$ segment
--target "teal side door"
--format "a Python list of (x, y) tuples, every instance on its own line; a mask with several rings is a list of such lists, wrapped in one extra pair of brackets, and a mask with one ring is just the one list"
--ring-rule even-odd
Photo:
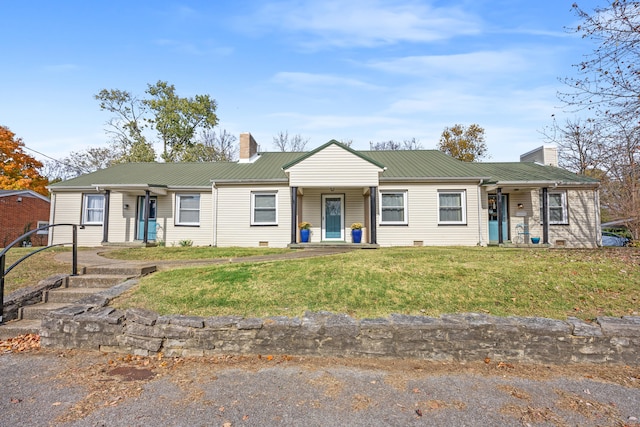
[(323, 240), (344, 240), (343, 230), (344, 232), (344, 223), (343, 210), (344, 198), (342, 195), (334, 196), (325, 195), (323, 198)]
[[(150, 205), (148, 225), (147, 240), (156, 241), (156, 223), (157, 219), (156, 215), (157, 209), (157, 197), (150, 197)], [(145, 207), (145, 197), (142, 196), (138, 198), (138, 225), (137, 240), (144, 240), (144, 229)]]
[[(498, 225), (497, 202), (497, 195), (488, 195), (489, 208), (488, 212), (489, 222), (489, 241), (498, 242), (499, 238), (498, 233)], [(503, 240), (505, 241), (509, 239), (508, 204), (508, 199), (507, 195), (502, 195), (502, 218)]]

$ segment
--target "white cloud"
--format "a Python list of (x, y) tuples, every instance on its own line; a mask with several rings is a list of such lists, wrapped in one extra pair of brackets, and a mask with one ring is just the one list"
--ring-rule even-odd
[(273, 82), (279, 84), (295, 88), (300, 88), (307, 89), (313, 87), (346, 87), (369, 90), (378, 88), (377, 86), (366, 83), (360, 80), (351, 78), (325, 74), (319, 74), (296, 72), (278, 72), (272, 79)]
[(296, 113), (283, 112), (281, 113), (274, 113), (269, 115), (270, 117), (286, 119), (290, 123), (297, 123), (298, 128), (310, 131), (322, 130), (325, 131), (330, 131), (334, 129), (342, 129), (357, 128), (371, 125), (394, 124), (398, 124), (403, 121), (397, 118), (375, 115), (317, 115), (311, 114), (307, 115)]
[(426, 77), (435, 76), (441, 76), (448, 79), (458, 76), (468, 76), (473, 73), (490, 74), (506, 74), (525, 70), (531, 65), (524, 52), (514, 50), (512, 51), (481, 51), (461, 54), (445, 55), (413, 56), (399, 58), (382, 61), (372, 61), (365, 65), (369, 67), (387, 72), (398, 74), (407, 74)]
[[(481, 26), (479, 19), (466, 13), (459, 7), (437, 7), (418, 1), (356, 0), (348, 2), (333, 0), (325, 1), (304, 0), (277, 2), (266, 5), (250, 18), (256, 28), (306, 34), (309, 38), (297, 40), (300, 44), (308, 48), (335, 47), (371, 47), (394, 44), (402, 42), (429, 42), (445, 40), (456, 36), (478, 34)], [(245, 20), (243, 29), (247, 30)]]

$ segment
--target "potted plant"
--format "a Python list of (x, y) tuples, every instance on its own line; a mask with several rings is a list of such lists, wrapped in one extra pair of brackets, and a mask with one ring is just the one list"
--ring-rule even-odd
[(356, 222), (351, 225), (352, 243), (361, 243), (362, 236), (362, 232), (363, 224), (361, 223)]
[(310, 234), (310, 229), (312, 226), (312, 224), (308, 222), (299, 222), (298, 226), (300, 230), (300, 239), (302, 243), (306, 243), (309, 242)]

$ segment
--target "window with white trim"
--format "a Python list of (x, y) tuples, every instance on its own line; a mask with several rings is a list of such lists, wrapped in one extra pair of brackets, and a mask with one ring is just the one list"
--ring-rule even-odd
[(89, 225), (100, 225), (103, 223), (104, 213), (104, 194), (84, 194), (83, 201), (82, 224)]
[(447, 190), (438, 192), (438, 223), (444, 225), (466, 225), (466, 191), (462, 190)]
[[(49, 225), (49, 222), (47, 221), (39, 221), (37, 222), (37, 226), (36, 228), (44, 227)], [(48, 228), (46, 229), (37, 231), (36, 234), (39, 235), (45, 235), (49, 234), (49, 230)]]
[(405, 225), (408, 223), (407, 218), (407, 191), (386, 191), (381, 192), (380, 203), (381, 216), (380, 217), (380, 224), (395, 225)]
[[(567, 194), (566, 191), (548, 191), (548, 200), (549, 224), (555, 224), (559, 225), (568, 224)], [(541, 224), (543, 219), (543, 207), (542, 192), (540, 198), (540, 218)]]
[(176, 194), (176, 225), (199, 226), (200, 224), (200, 194)]
[(277, 192), (251, 192), (251, 225), (277, 225), (278, 212), (277, 211)]

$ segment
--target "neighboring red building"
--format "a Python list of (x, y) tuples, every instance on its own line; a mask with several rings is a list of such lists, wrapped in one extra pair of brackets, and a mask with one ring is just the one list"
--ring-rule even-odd
[[(48, 225), (50, 212), (50, 200), (46, 197), (40, 194), (30, 190), (0, 190), (0, 247), (5, 247), (23, 234), (29, 231), (44, 225)], [(30, 236), (30, 241), (25, 241), (24, 245), (42, 246), (47, 244), (48, 236), (48, 232), (44, 231)]]

